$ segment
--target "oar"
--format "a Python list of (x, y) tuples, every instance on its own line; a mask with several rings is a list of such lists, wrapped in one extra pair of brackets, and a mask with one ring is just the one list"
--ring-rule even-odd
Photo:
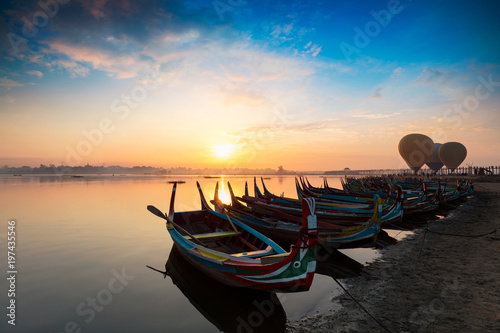
[(207, 245), (183, 228), (181, 227), (177, 224), (169, 219), (168, 216), (155, 207), (151, 205), (148, 205), (147, 208), (150, 212), (159, 217), (164, 219), (186, 233), (187, 234), (195, 241), (206, 248)]
[(260, 250), (259, 248), (254, 245), (243, 238), (236, 228), (228, 214), (226, 209), (224, 208), (223, 210), (226, 217), (237, 234), (237, 236), (241, 242), (249, 247), (254, 251), (256, 251)]
[(239, 232), (236, 228), (228, 214), (227, 210), (223, 206), (223, 211), (226, 217), (230, 223), (232, 227), (239, 236)]
[(164, 270), (166, 271), (161, 271), (148, 265), (146, 265), (146, 267), (151, 269), (155, 271), (163, 274), (164, 280), (168, 274), (169, 276), (167, 269)]

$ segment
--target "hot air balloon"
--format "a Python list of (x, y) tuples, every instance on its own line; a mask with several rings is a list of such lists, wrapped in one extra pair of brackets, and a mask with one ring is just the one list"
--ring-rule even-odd
[(442, 144), (438, 143), (434, 143), (434, 151), (432, 155), (426, 163), (427, 166), (436, 173), (438, 171), (442, 168), (443, 164), (443, 162), (439, 159), (438, 154), (438, 150), (441, 145), (442, 147)]
[(434, 152), (434, 143), (431, 138), (425, 135), (421, 134), (408, 134), (401, 139), (398, 146), (399, 152), (402, 157), (411, 169), (416, 173), (428, 160)]
[(439, 158), (447, 168), (453, 171), (455, 169), (464, 161), (467, 155), (467, 151), (464, 145), (460, 143), (456, 142), (449, 142), (444, 144), (439, 147), (438, 154)]

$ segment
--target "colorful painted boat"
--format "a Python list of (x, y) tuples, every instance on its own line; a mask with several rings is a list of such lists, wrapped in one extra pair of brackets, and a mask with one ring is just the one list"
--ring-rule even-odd
[(148, 210), (158, 216), (167, 220), (166, 226), (175, 244), (186, 258), (199, 269), (220, 282), (231, 286), (285, 292), (307, 291), (312, 283), (316, 267), (316, 261), (315, 257), (317, 242), (317, 231), (314, 199), (307, 198), (302, 201), (303, 216), (302, 227), (296, 244), (291, 246), (291, 251), (287, 252), (272, 240), (241, 222), (231, 218), (226, 214), (218, 213), (211, 209), (206, 201), (198, 182), (197, 184), (202, 205), (202, 210), (173, 213), (176, 189), (176, 183), (173, 187), (170, 208), (168, 216), (152, 206), (148, 206)]
[[(302, 222), (301, 217), (284, 213), (279, 211), (268, 212), (256, 211), (250, 206), (245, 205), (239, 201), (235, 195), (229, 182), (227, 183), (231, 198), (231, 205), (225, 204), (219, 199), (218, 192), (218, 184), (217, 182), (213, 203), (217, 211), (226, 210), (232, 218), (236, 219), (246, 224), (281, 244), (289, 244), (295, 242), (300, 232)], [(374, 215), (363, 223), (348, 226), (317, 220), (318, 240), (321, 245), (331, 248), (350, 248), (364, 246), (371, 246), (375, 243), (380, 230), (380, 222), (377, 209)]]
[[(164, 271), (158, 270), (152, 267), (148, 267), (160, 273), (165, 277), (168, 275), (172, 281), (198, 311), (221, 332), (286, 332), (286, 313), (276, 293), (228, 286), (213, 279), (208, 275), (201, 272), (188, 261), (180, 252), (179, 248), (174, 245), (171, 250)], [(265, 305), (267, 311), (260, 321), (254, 321), (252, 317), (256, 309), (256, 305)], [(188, 322), (192, 319), (185, 316), (183, 321), (176, 322), (177, 331), (182, 329), (183, 322)], [(249, 323), (257, 323), (260, 325), (251, 325)], [(164, 295), (170, 298), (172, 295)]]
[[(384, 207), (384, 203), (376, 193), (374, 196), (374, 200), (379, 203), (368, 208), (362, 209), (355, 208), (349, 211), (345, 205), (343, 210), (340, 210), (335, 207), (323, 202), (321, 198), (315, 198), (316, 202), (316, 215), (320, 221), (329, 222), (340, 225), (352, 226), (364, 223), (375, 214), (375, 206), (382, 225), (396, 223), (400, 221), (403, 215), (402, 202), (402, 189), (398, 186), (395, 190), (396, 199), (392, 200), (392, 202)], [(269, 196), (263, 195), (257, 186), (254, 179), (254, 196), (249, 196), (247, 186), (245, 190), (245, 195), (241, 197), (236, 197), (239, 201), (243, 202), (252, 209), (252, 212), (266, 214), (278, 214), (282, 213), (299, 216), (302, 212), (300, 206), (291, 198), (280, 197), (273, 195)]]

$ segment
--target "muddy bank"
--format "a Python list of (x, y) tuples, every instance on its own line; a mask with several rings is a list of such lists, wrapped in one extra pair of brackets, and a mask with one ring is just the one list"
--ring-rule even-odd
[[(348, 280), (342, 280), (350, 292), (368, 311), (378, 319), (392, 332), (500, 332), (500, 183), (476, 183), (476, 192), (470, 199), (442, 220), (430, 222), (428, 228), (431, 232), (424, 233), (423, 229), (417, 230), (415, 234), (396, 245), (383, 250), (382, 257), (369, 265), (362, 276)], [(310, 317), (289, 325), (289, 332), (382, 332), (386, 331), (364, 312), (345, 294), (331, 302), (340, 302), (342, 308), (332, 314)], [(462, 237), (443, 235), (434, 232), (464, 235), (478, 235), (490, 232), (495, 229), (499, 231), (495, 234), (479, 237)]]

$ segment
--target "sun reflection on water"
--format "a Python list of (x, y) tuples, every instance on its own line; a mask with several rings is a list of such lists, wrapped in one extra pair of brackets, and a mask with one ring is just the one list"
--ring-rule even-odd
[(220, 183), (219, 192), (218, 194), (221, 201), (226, 204), (230, 204), (231, 203), (231, 199), (229, 191), (226, 185), (225, 184), (224, 179), (223, 177)]

